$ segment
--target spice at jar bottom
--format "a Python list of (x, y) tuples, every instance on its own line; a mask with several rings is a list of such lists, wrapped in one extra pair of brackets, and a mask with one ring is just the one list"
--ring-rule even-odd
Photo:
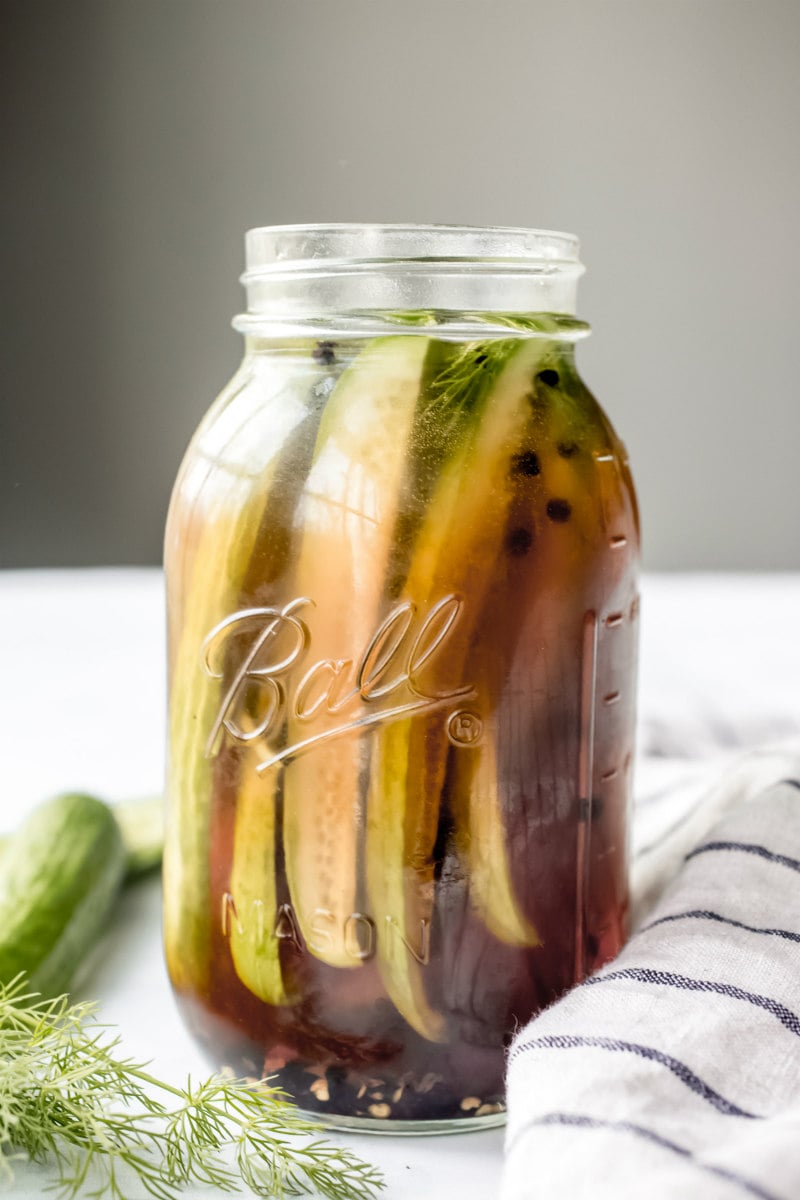
[(516, 1027), (620, 950), (627, 916), (627, 826), (633, 750), (638, 603), (638, 515), (625, 449), (575, 368), (575, 344), (589, 329), (572, 315), (579, 265), (574, 237), (537, 231), (405, 226), (323, 226), (253, 230), (248, 236), (248, 312), (235, 322), (247, 337), (243, 364), (199, 426), (175, 484), (166, 533), (170, 674), (170, 753), (164, 925), (168, 967), (181, 1012), (213, 1063), (244, 1075), (273, 1077), (303, 1108), (335, 1124), (409, 1132), (473, 1128), (502, 1120), (505, 1049)]

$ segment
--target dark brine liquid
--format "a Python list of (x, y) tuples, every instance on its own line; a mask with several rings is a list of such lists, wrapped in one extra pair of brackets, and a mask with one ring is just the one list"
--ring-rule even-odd
[[(180, 871), (168, 859), (166, 880), (182, 877), (181, 921), (188, 935), (167, 942), (171, 973), (185, 1018), (216, 1064), (253, 1079), (269, 1075), (306, 1109), (330, 1118), (385, 1122), (497, 1120), (503, 1106), (504, 1049), (518, 1026), (618, 951), (624, 938), (627, 906), (626, 825), (633, 747), (637, 531), (633, 495), (622, 447), (573, 368), (569, 348), (558, 342), (460, 347), (399, 337), (387, 348), (369, 347), (310, 386), (314, 398), (282, 441), (270, 480), (254, 469), (248, 502), (254, 515), (221, 535), (237, 547), (221, 557), (228, 580), (194, 617), (209, 525), (189, 504), (184, 525), (195, 525), (195, 550), (185, 560), (174, 639), (172, 755), (182, 755), (170, 798), (183, 845)], [(294, 368), (297, 394), (310, 392), (302, 369)], [(181, 521), (179, 493), (170, 520)]]

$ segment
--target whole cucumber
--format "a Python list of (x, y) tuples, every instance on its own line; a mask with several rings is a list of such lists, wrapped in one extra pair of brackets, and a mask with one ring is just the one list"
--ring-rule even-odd
[(4, 849), (0, 871), (0, 982), (7, 983), (23, 972), (30, 990), (53, 997), (66, 991), (78, 965), (103, 928), (125, 873), (126, 852), (120, 828), (110, 808), (94, 797), (76, 792), (57, 796), (39, 806), (12, 837)]

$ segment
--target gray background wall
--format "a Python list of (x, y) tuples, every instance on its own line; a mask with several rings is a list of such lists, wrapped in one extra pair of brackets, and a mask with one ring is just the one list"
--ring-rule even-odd
[(241, 306), (242, 233), (253, 224), (334, 220), (419, 220), (535, 225), (578, 232), (589, 271), (581, 286), (580, 310), (596, 331), (581, 352), (583, 372), (627, 440), (638, 479), (649, 567), (800, 567), (800, 405), (795, 354), (800, 337), (800, 4), (742, 0), (390, 0), (5, 0), (0, 43), (7, 173), (0, 214), (3, 260), (0, 558), (5, 565), (157, 562), (170, 483), (193, 426), (235, 366), (241, 346), (228, 321)]

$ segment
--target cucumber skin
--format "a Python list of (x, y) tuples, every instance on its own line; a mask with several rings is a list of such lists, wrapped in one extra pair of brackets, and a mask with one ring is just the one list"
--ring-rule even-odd
[[(164, 798), (160, 795), (134, 800), (117, 802), (112, 805), (114, 815), (120, 827), (126, 851), (126, 863), (124, 881), (127, 885), (153, 873), (161, 867), (163, 855)], [(0, 838), (0, 878), (2, 875), (2, 858), (13, 839), (13, 834), (2, 834)]]
[(3, 855), (0, 883), (0, 982), (6, 984), (24, 972), (29, 990), (52, 998), (65, 993), (78, 965), (102, 931), (125, 874), (126, 853), (120, 829), (110, 808), (94, 796), (67, 792), (41, 804), (12, 837)]
[(164, 842), (164, 800), (162, 795), (115, 803), (111, 808), (121, 830), (126, 853), (125, 882), (129, 883), (151, 874), (161, 867)]

